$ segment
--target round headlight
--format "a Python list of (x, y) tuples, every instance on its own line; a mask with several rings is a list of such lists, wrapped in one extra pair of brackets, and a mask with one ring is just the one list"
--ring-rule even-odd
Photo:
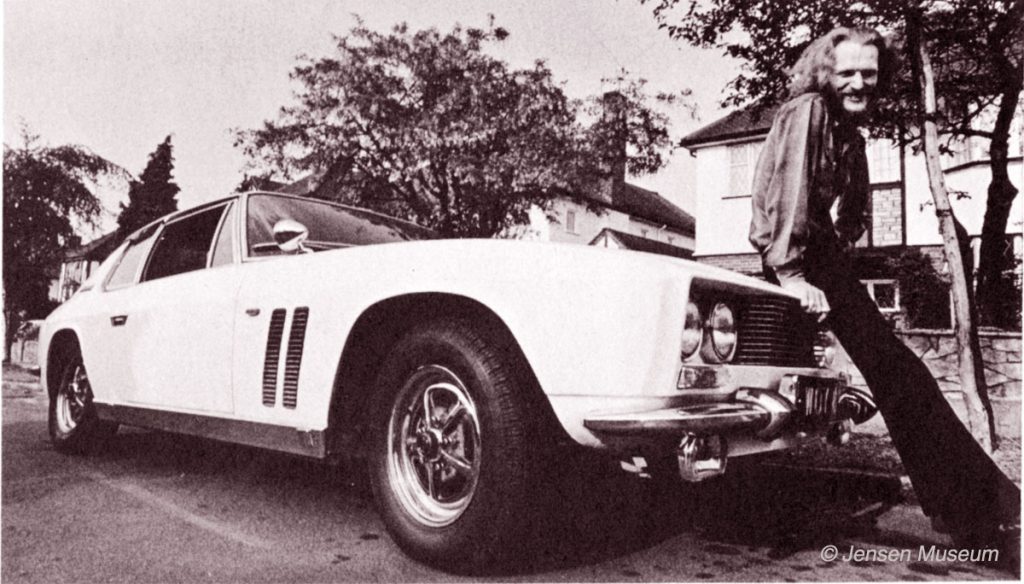
[(708, 317), (706, 333), (710, 338), (709, 346), (713, 355), (709, 355), (717, 362), (729, 362), (733, 357), (737, 344), (737, 335), (734, 314), (731, 308), (726, 303), (717, 303), (711, 310)]
[(702, 325), (700, 313), (698, 306), (693, 302), (689, 302), (686, 307), (684, 327), (683, 331), (681, 353), (682, 359), (690, 358), (700, 347), (703, 335)]

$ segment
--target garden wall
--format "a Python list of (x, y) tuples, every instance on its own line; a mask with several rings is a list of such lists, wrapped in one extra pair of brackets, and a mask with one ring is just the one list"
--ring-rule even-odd
[[(1019, 438), (1021, 433), (1021, 353), (1022, 341), (1020, 333), (982, 331), (979, 335), (985, 367), (986, 382), (995, 417), (997, 435), (1004, 437)], [(894, 332), (927, 365), (949, 401), (962, 419), (967, 419), (958, 371), (958, 362), (955, 339), (952, 331), (911, 329)], [(850, 374), (852, 385), (864, 386), (863, 378), (842, 351), (838, 352), (836, 365)]]

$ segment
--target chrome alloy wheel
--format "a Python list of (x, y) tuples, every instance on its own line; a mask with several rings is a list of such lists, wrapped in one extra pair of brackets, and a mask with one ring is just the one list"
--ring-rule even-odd
[(470, 505), (479, 477), (481, 456), (479, 419), (476, 408), (465, 386), (453, 372), (437, 364), (418, 368), (408, 379), (398, 393), (389, 421), (387, 471), (390, 487), (408, 514), (422, 524), (433, 527), (444, 527), (454, 522)]
[(56, 423), (59, 430), (66, 434), (73, 432), (82, 420), (86, 412), (87, 405), (91, 399), (91, 387), (84, 366), (79, 362), (65, 374), (56, 394)]

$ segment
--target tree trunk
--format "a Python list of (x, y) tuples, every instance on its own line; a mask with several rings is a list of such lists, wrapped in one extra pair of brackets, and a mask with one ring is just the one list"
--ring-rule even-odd
[(1024, 87), (1024, 77), (1020, 73), (1019, 58), (1011, 58), (1017, 51), (1018, 43), (1005, 41), (1019, 35), (1019, 26), (1024, 14), (1024, 0), (1015, 0), (1005, 14), (989, 33), (990, 56), (996, 72), (1002, 81), (1002, 87), (998, 111), (990, 136), (990, 166), (992, 174), (986, 202), (986, 210), (981, 237), (981, 245), (976, 297), (983, 324), (1006, 324), (999, 313), (1008, 299), (999, 298), (999, 285), (1008, 266), (1005, 254), (1005, 231), (1011, 207), (1018, 191), (1010, 181), (1008, 172), (1009, 140), (1010, 128), (1018, 107), (1020, 94)]
[(1011, 207), (1018, 191), (1010, 180), (1008, 170), (1008, 157), (1009, 153), (1008, 138), (1010, 126), (1017, 104), (1021, 84), (1016, 82), (1015, 86), (1002, 95), (999, 112), (990, 143), (990, 166), (992, 175), (987, 196), (986, 208), (981, 237), (981, 248), (976, 295), (984, 324), (997, 324), (997, 305), (1000, 301), (997, 286), (1007, 266), (1005, 251), (1006, 242), (1005, 233)]
[(971, 334), (977, 334), (972, 320), (967, 281), (953, 214), (939, 160), (938, 133), (935, 121), (936, 103), (933, 72), (928, 54), (920, 33), (920, 21), (913, 16), (908, 19), (908, 49), (913, 52), (915, 75), (920, 85), (921, 92), (923, 144), (927, 170), (946, 258), (952, 281), (952, 291), (954, 310), (954, 325), (959, 361), (959, 375), (967, 416), (969, 430), (987, 452), (991, 452), (991, 423), (980, 397), (979, 376), (980, 372), (976, 371), (974, 353), (972, 349)]

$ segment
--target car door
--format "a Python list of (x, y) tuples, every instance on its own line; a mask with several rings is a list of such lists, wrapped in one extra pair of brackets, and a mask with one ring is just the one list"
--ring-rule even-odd
[(123, 328), (124, 337), (118, 345), (125, 353), (131, 382), (121, 392), (126, 404), (190, 412), (225, 414), (233, 411), (231, 366), (235, 303), (240, 275), (234, 242), (237, 225), (235, 204), (209, 207), (167, 222), (157, 237), (138, 284), (110, 320)]
[(138, 319), (128, 320), (125, 316), (136, 302), (137, 284), (142, 269), (162, 226), (159, 222), (155, 223), (132, 235), (104, 283), (99, 286), (99, 290), (77, 300), (88, 304), (83, 316), (83, 325), (79, 331), (83, 356), (96, 399), (100, 403), (123, 403), (136, 384), (134, 371), (127, 357), (138, 326)]

